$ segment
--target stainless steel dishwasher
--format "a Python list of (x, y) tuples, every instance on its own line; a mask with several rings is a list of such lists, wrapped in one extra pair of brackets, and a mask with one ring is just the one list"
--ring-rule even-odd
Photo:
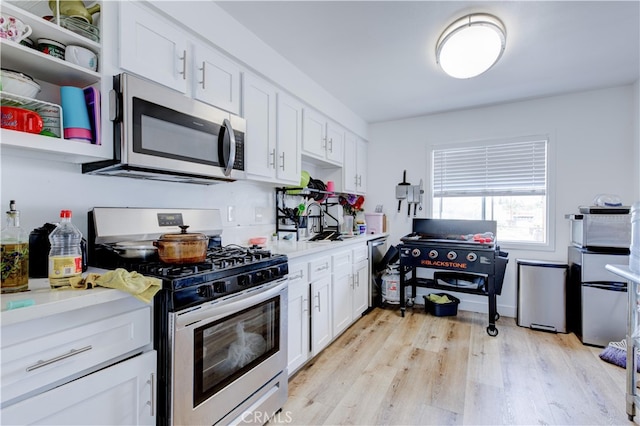
[(369, 293), (369, 304), (368, 311), (380, 305), (381, 291), (381, 276), (384, 271), (384, 266), (381, 272), (377, 266), (384, 258), (387, 251), (387, 237), (385, 236), (374, 239), (368, 241), (369, 257), (370, 284)]

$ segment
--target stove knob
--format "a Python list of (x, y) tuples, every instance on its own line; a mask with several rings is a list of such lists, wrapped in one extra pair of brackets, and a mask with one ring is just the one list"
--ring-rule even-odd
[(213, 288), (215, 292), (216, 293), (223, 294), (227, 292), (227, 284), (223, 281), (219, 282), (217, 282), (213, 283)]
[(250, 275), (240, 275), (237, 277), (237, 281), (238, 285), (242, 286), (246, 286), (250, 285), (252, 281)]
[(282, 274), (281, 275), (280, 270), (278, 266), (270, 268), (272, 278), (275, 279), (280, 278)]
[(477, 255), (473, 252), (471, 252), (467, 254), (466, 259), (471, 262), (473, 262), (477, 260)]
[(455, 260), (457, 257), (457, 253), (454, 251), (449, 251), (447, 254), (447, 258), (450, 260)]
[(203, 285), (199, 287), (198, 287), (196, 291), (199, 296), (204, 297), (212, 297), (214, 294), (214, 286), (210, 284), (206, 284), (208, 285)]
[(415, 248), (411, 251), (411, 255), (414, 257), (419, 257), (421, 253), (420, 249), (416, 248)]
[(437, 250), (432, 249), (432, 250), (429, 251), (428, 256), (432, 259), (437, 258), (439, 254)]

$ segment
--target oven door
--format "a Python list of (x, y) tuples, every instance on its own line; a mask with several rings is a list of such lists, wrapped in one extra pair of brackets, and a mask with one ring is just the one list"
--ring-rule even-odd
[[(286, 280), (280, 280), (208, 304), (170, 315), (170, 323), (174, 328), (173, 334), (175, 338), (171, 346), (173, 354), (171, 395), (172, 405), (169, 424), (215, 424), (231, 412), (242, 413), (248, 410), (260, 410), (259, 417), (271, 416), (283, 406), (287, 396), (286, 366), (287, 362), (287, 289)], [(258, 404), (251, 398), (256, 394), (263, 395), (264, 405)], [(285, 380), (272, 380), (279, 375)], [(269, 386), (274, 389), (263, 389)]]
[(125, 73), (115, 77), (115, 85), (119, 95), (122, 109), (119, 113), (120, 126), (116, 126), (116, 140), (121, 152), (121, 161), (132, 167), (224, 178), (240, 178), (244, 176), (244, 120), (217, 108), (189, 98), (172, 90)]

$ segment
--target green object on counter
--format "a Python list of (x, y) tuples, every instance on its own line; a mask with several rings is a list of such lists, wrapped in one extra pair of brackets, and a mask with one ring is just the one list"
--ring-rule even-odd
[(6, 305), (6, 310), (10, 310), (20, 308), (31, 306), (35, 305), (35, 301), (32, 299), (24, 299), (20, 300), (8, 301)]

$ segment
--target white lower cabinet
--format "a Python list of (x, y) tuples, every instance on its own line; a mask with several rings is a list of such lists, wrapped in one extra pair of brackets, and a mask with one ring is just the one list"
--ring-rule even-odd
[(0, 414), (3, 424), (105, 424), (114, 425), (155, 424), (156, 366), (156, 352), (151, 349), (152, 307), (131, 297), (83, 306), (79, 301), (78, 307), (47, 315), (47, 310), (56, 300), (36, 306), (42, 310), (43, 315), (16, 322), (2, 324), (1, 395), (2, 407)]
[(150, 351), (117, 364), (14, 404), (2, 410), (2, 424), (76, 425), (154, 425), (155, 421), (156, 351)]
[(368, 257), (368, 248), (367, 245), (353, 249), (353, 290), (352, 307), (353, 321), (355, 321), (368, 309), (369, 303), (369, 285), (370, 275)]
[(309, 262), (309, 269), (311, 296), (310, 300), (311, 306), (311, 355), (315, 356), (330, 343), (333, 337), (332, 331), (331, 300), (331, 258), (327, 256)]
[(288, 372), (289, 378), (310, 359), (318, 354), (351, 325), (368, 309), (369, 287), (368, 247), (364, 245), (332, 250), (328, 249), (320, 255), (306, 256), (292, 260), (289, 265), (288, 298)]
[(352, 299), (353, 285), (354, 281), (352, 271), (352, 254), (351, 250), (343, 250), (332, 255), (332, 319), (332, 333), (335, 338), (350, 325), (352, 321)]
[(309, 295), (310, 291), (308, 273), (308, 261), (292, 263), (289, 266), (288, 289), (288, 362), (287, 366), (289, 375), (293, 374), (296, 371), (309, 359), (310, 351), (310, 300)]

